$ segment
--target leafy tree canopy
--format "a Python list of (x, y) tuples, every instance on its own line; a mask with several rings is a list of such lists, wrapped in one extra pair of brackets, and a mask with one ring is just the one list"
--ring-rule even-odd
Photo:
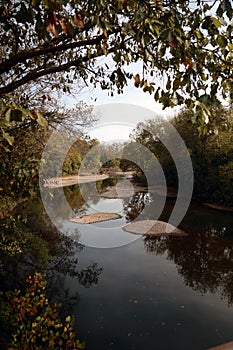
[[(125, 153), (132, 152), (131, 149), (135, 152), (135, 147), (134, 142), (143, 145), (153, 153), (159, 161), (163, 169), (166, 178), (167, 186), (178, 187), (177, 169), (175, 165), (174, 160), (165, 145), (164, 140), (173, 140), (172, 133), (171, 124), (175, 127), (185, 143), (192, 161), (194, 176), (194, 187), (193, 194), (194, 198), (202, 202), (208, 202), (222, 205), (233, 206), (233, 193), (232, 189), (233, 177), (233, 118), (233, 108), (221, 107), (209, 107), (211, 115), (208, 124), (200, 125), (192, 120), (197, 117), (193, 111), (187, 108), (182, 110), (177, 116), (172, 118), (169, 123), (160, 118), (150, 119), (144, 122), (139, 123), (130, 136), (132, 141), (125, 145)], [(143, 160), (145, 168), (150, 166), (149, 160), (144, 156)], [(182, 152), (177, 152), (182, 162), (183, 158)], [(140, 178), (145, 181), (145, 177), (141, 175)], [(175, 143), (172, 143), (172, 148), (176, 147)], [(131, 165), (125, 163), (126, 167)], [(218, 125), (216, 129), (216, 121)], [(182, 168), (185, 169), (185, 164)]]
[[(1, 60), (0, 67), (0, 96), (4, 99), (6, 95), (29, 83), (34, 84), (37, 79), (50, 76), (51, 89), (55, 88), (67, 90), (67, 85), (81, 79), (87, 83), (98, 84), (112, 95), (114, 87), (121, 94), (128, 78), (134, 79), (135, 87), (141, 87), (144, 91), (154, 95), (155, 100), (163, 103), (164, 107), (177, 105), (185, 103), (189, 106), (195, 104), (197, 109), (203, 109), (206, 104), (216, 102), (216, 93), (226, 98), (233, 95), (232, 82), (233, 53), (232, 34), (232, 20), (233, 8), (230, 0), (211, 1), (171, 0), (113, 0), (109, 1), (97, 0), (2, 0), (0, 10), (0, 31), (2, 43), (0, 51)], [(129, 63), (139, 63), (141, 67), (136, 75), (130, 71)], [(107, 55), (107, 60), (99, 60)], [(158, 85), (159, 77), (163, 83)]]

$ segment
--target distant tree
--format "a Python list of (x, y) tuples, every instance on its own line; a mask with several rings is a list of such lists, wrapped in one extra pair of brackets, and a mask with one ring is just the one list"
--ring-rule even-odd
[[(17, 198), (21, 196), (27, 196), (32, 194), (38, 186), (39, 169), (43, 151), (46, 144), (52, 132), (57, 132), (59, 135), (59, 140), (53, 150), (53, 153), (47, 152), (47, 160), (52, 158), (52, 164), (50, 176), (56, 176), (53, 170), (60, 160), (61, 155), (64, 151), (64, 144), (69, 144), (71, 137), (75, 144), (71, 148), (69, 154), (69, 160), (67, 157), (64, 166), (64, 171), (71, 174), (76, 173), (85, 154), (90, 148), (90, 140), (85, 140), (84, 133), (96, 119), (93, 112), (93, 107), (82, 102), (71, 108), (66, 108), (53, 97), (53, 103), (34, 100), (29, 102), (31, 108), (26, 110), (21, 107), (22, 115), (18, 115), (17, 110), (12, 109), (8, 115), (7, 120), (0, 117), (0, 125), (2, 121), (2, 135), (0, 132), (0, 155), (1, 159), (0, 172), (0, 196), (13, 196)], [(23, 114), (31, 113), (32, 118), (28, 118)]]
[(120, 163), (120, 159), (122, 156), (122, 152), (123, 144), (119, 142), (115, 142), (113, 143), (101, 143), (100, 148), (100, 160), (104, 168), (105, 167), (118, 167)]
[[(151, 169), (152, 174), (155, 170), (151, 163), (151, 156), (149, 153), (154, 154), (156, 158), (160, 163), (163, 169), (166, 179), (168, 185), (172, 186), (177, 185), (177, 177), (176, 168), (172, 157), (163, 142), (166, 140), (171, 143), (172, 136), (168, 121), (165, 121), (161, 118), (157, 118), (148, 120), (144, 123), (139, 123), (130, 136), (133, 141), (144, 146), (149, 150), (148, 156), (146, 159), (144, 151), (140, 161), (144, 163), (143, 169)], [(134, 145), (132, 145), (132, 150), (134, 150)]]
[[(232, 108), (225, 107), (221, 106), (209, 106), (210, 115), (207, 122), (196, 123), (196, 120), (199, 116), (191, 109), (184, 109), (175, 117), (169, 121), (174, 126), (181, 136), (185, 143), (191, 158), (194, 174), (194, 196), (202, 201), (213, 202), (233, 206), (233, 194), (232, 187), (233, 179), (232, 175), (233, 155), (233, 135)], [(168, 122), (156, 118), (143, 123), (139, 123), (131, 136), (132, 140), (132, 150), (136, 149), (135, 143), (139, 143), (143, 145), (153, 153), (159, 161), (163, 169), (166, 179), (168, 185), (177, 186), (177, 172), (175, 164), (170, 153), (161, 140), (172, 138), (169, 134), (170, 129), (167, 126)], [(144, 158), (144, 161), (149, 167), (148, 160)], [(178, 154), (182, 158), (182, 154)]]
[(232, 174), (233, 146), (233, 135), (232, 108), (218, 107), (213, 106), (209, 108), (210, 114), (208, 122), (198, 126), (195, 122), (196, 116), (192, 110), (184, 110), (176, 117), (172, 121), (172, 122), (184, 140), (191, 156), (194, 172), (194, 194), (202, 200), (215, 202), (232, 206), (233, 204), (233, 194), (232, 187), (233, 179)]

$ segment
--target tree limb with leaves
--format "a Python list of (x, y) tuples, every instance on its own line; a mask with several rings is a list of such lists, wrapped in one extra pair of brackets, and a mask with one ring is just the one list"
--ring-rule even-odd
[[(116, 86), (118, 93), (121, 93), (129, 78), (134, 78), (136, 87), (140, 87), (146, 92), (153, 93), (155, 100), (161, 102), (165, 107), (183, 104), (190, 106), (195, 103), (198, 108), (202, 108), (201, 94), (207, 94), (210, 101), (215, 102), (216, 94), (220, 94), (225, 98), (232, 94), (232, 69), (233, 65), (232, 22), (233, 8), (230, 0), (208, 1), (188, 1), (178, 0), (174, 1), (144, 0), (114, 0), (107, 2), (100, 0), (79, 1), (69, 0), (36, 0), (10, 1), (2, 0), (0, 30), (2, 41), (0, 71), (1, 75), (0, 86), (0, 96), (4, 98), (6, 94), (12, 93), (19, 87), (29, 83), (33, 84), (37, 78), (59, 73), (60, 79), (64, 74), (72, 74), (72, 80), (83, 79), (86, 83), (99, 84), (111, 94)], [(136, 75), (131, 72), (129, 63), (141, 63), (141, 69)], [(101, 57), (109, 57), (105, 64), (100, 63)], [(162, 78), (164, 83), (158, 83), (158, 78)], [(59, 87), (64, 87), (65, 82)], [(55, 88), (51, 83), (51, 89)]]

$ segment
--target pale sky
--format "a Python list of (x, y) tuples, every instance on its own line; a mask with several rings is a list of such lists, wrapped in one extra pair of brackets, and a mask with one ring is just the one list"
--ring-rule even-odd
[(109, 96), (106, 90), (102, 90), (98, 87), (94, 89), (88, 88), (79, 93), (76, 99), (70, 98), (66, 98), (66, 102), (71, 105), (76, 103), (82, 100), (89, 104), (94, 106), (94, 111), (98, 116), (99, 119), (96, 125), (90, 130), (88, 130), (91, 138), (96, 138), (101, 141), (109, 142), (122, 141), (127, 140), (131, 131), (135, 128), (138, 123), (151, 118), (154, 116), (160, 116), (167, 119), (177, 113), (178, 109), (176, 108), (168, 108), (164, 111), (161, 104), (155, 102), (153, 95), (144, 92), (140, 89), (135, 88), (132, 82), (129, 82), (129, 86), (125, 88), (124, 93), (120, 95), (116, 93), (113, 97)]
[[(120, 139), (127, 140), (129, 135), (139, 122), (154, 118), (156, 116), (160, 116), (166, 118), (166, 119), (175, 114), (175, 110), (167, 109), (166, 111), (162, 110), (162, 105), (155, 102), (153, 95), (146, 94), (140, 89), (138, 89), (133, 86), (128, 86), (123, 95), (117, 95), (112, 98), (104, 95), (100, 93), (100, 98), (97, 99), (94, 110), (96, 111), (99, 116), (99, 122), (90, 135), (103, 141), (122, 140)], [(97, 127), (99, 123), (101, 126)]]

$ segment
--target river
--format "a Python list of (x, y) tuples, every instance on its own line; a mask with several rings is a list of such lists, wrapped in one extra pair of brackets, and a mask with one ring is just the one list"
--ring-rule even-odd
[[(64, 234), (83, 244), (82, 249), (74, 247), (74, 258), (78, 258), (78, 267), (85, 272), (81, 277), (73, 276), (63, 272), (64, 303), (74, 297), (71, 309), (75, 317), (75, 328), (78, 338), (86, 342), (86, 350), (95, 350), (120, 349), (195, 350), (206, 349), (233, 340), (233, 213), (217, 211), (192, 202), (180, 226), (188, 235), (184, 237), (157, 236), (152, 238), (123, 232), (122, 228), (125, 224), (136, 217), (145, 206), (149, 207), (156, 199), (144, 191), (139, 191), (128, 198), (106, 198), (95, 196), (83, 201), (78, 184), (64, 188), (65, 194), (73, 213), (77, 215), (92, 213), (98, 211), (112, 211), (120, 213), (122, 217), (117, 220), (87, 225), (70, 222), (64, 215), (61, 208), (57, 219)], [(159, 219), (167, 221), (174, 205), (176, 199), (167, 199), (165, 209)], [(109, 184), (115, 185), (119, 179), (110, 179), (98, 183), (98, 191), (102, 191)], [(144, 214), (143, 218), (150, 218), (150, 209)], [(93, 266), (89, 270), (86, 266)], [(56, 189), (51, 190), (54, 194)]]

